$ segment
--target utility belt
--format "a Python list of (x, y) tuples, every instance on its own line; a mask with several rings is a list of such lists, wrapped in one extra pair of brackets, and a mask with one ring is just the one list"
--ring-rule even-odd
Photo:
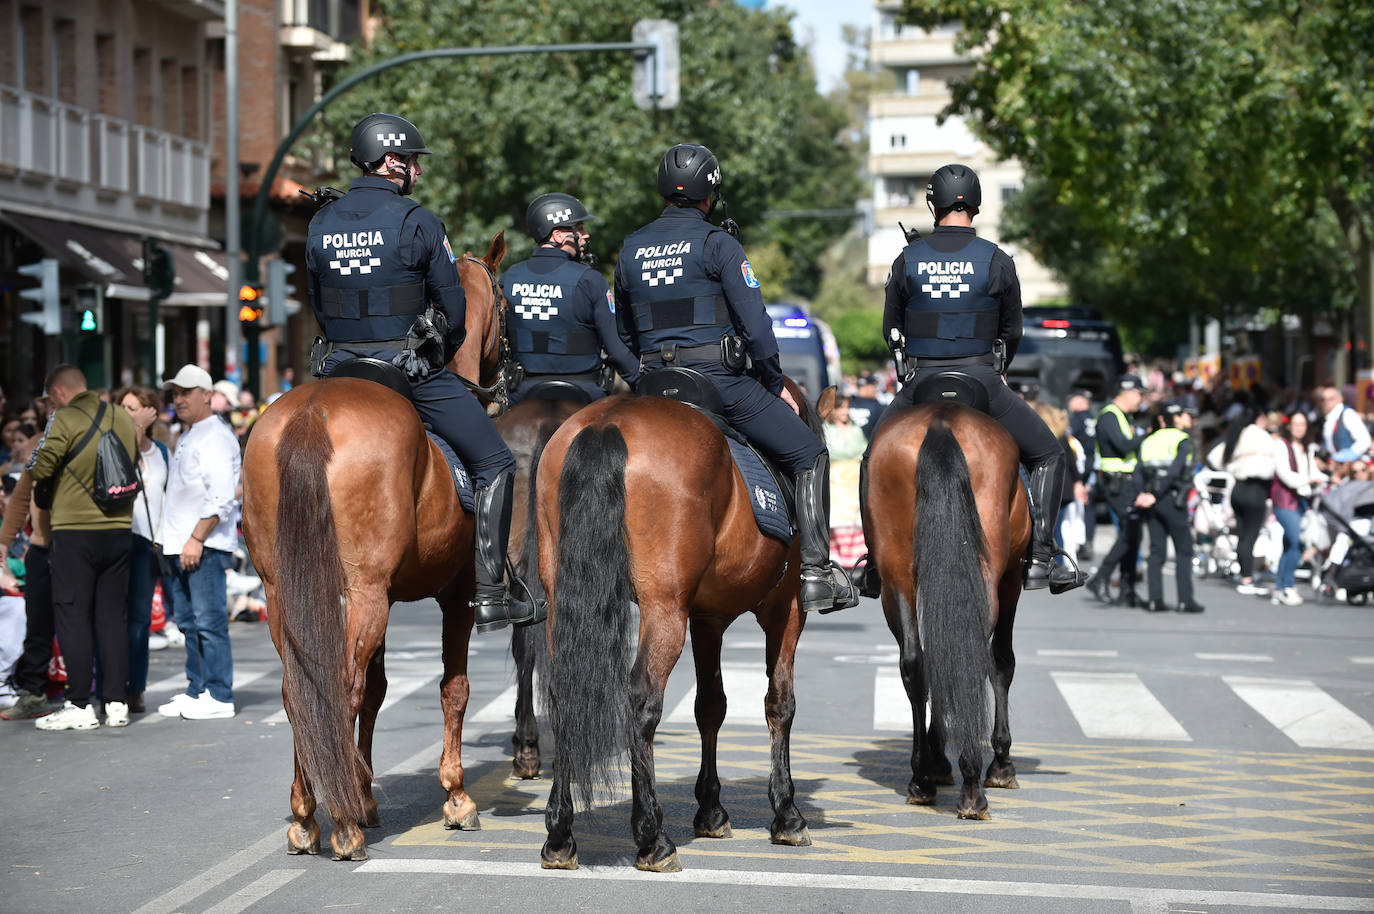
[(693, 346), (685, 346), (674, 343), (663, 344), (655, 350), (641, 354), (640, 365), (642, 369), (650, 370), (655, 367), (669, 367), (696, 362), (710, 362), (719, 364), (732, 374), (743, 374), (747, 364), (746, 347), (743, 339), (734, 335), (726, 335), (716, 343)]
[(1115, 497), (1120, 495), (1132, 486), (1133, 472), (1109, 472), (1101, 471), (1100, 476), (1104, 489), (1108, 495)]
[(589, 383), (609, 392), (610, 386), (607, 382), (607, 374), (611, 375), (609, 380), (613, 383), (614, 375), (613, 369), (608, 372), (607, 366), (591, 371), (579, 373), (557, 372), (528, 372), (518, 361), (513, 368), (510, 384), (511, 390), (516, 390), (527, 381), (534, 383), (548, 379), (556, 379), (579, 383)]
[(404, 372), (411, 381), (423, 379), (433, 372), (444, 368), (447, 362), (445, 347), (449, 326), (447, 315), (432, 307), (417, 315), (406, 337), (380, 340), (330, 340), (317, 336), (313, 342), (310, 357), (310, 370), (313, 377), (322, 377), (325, 363), (336, 350), (396, 349), (401, 351), (392, 359), (392, 364)]

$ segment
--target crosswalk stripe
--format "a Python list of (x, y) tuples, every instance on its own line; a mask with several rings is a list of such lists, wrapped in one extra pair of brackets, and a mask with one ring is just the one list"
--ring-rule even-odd
[(1065, 649), (1037, 649), (1037, 656), (1073, 658), (1101, 658), (1110, 659), (1120, 657), (1117, 650), (1087, 650)]
[[(738, 726), (766, 726), (764, 702), (768, 686), (768, 679), (762, 664), (756, 662), (747, 664), (721, 664), (721, 671), (727, 702), (726, 724)], [(695, 722), (694, 706), (697, 686), (693, 685), (665, 719), (667, 723), (688, 724)]]
[(1350, 657), (1349, 659), (1352, 663), (1365, 665), (1374, 664), (1374, 657)]
[[(186, 687), (188, 682), (185, 673), (182, 672), (147, 686), (145, 693), (173, 691), (183, 691)], [(234, 672), (232, 687), (236, 690), (243, 688), (268, 674), (266, 670), (251, 671), (240, 669)]]
[(1227, 675), (1224, 680), (1238, 696), (1300, 746), (1308, 748), (1374, 749), (1374, 728), (1309, 680), (1267, 679)]
[(1134, 673), (1052, 672), (1053, 680), (1086, 736), (1090, 738), (1145, 740), (1168, 740), (1189, 741), (1191, 737)]
[[(440, 674), (431, 670), (415, 674), (388, 674), (388, 684), (387, 693), (380, 710), (384, 711), (428, 683), (433, 682)], [(287, 716), (284, 707), (263, 719), (263, 723), (273, 724), (287, 722)]]
[(1211, 661), (1245, 662), (1268, 663), (1273, 662), (1273, 657), (1266, 654), (1225, 653), (1198, 652), (1194, 654), (1196, 659)]
[(470, 719), (475, 722), (488, 723), (499, 723), (515, 719), (515, 707), (518, 691), (518, 685), (512, 685), (476, 712)]
[(873, 729), (878, 730), (894, 730), (912, 732), (913, 720), (911, 705), (902, 680), (899, 666), (880, 666), (875, 669), (874, 690)]

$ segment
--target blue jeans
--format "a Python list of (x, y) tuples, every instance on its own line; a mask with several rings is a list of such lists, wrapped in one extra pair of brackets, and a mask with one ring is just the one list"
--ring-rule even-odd
[(1275, 518), (1283, 530), (1283, 542), (1284, 550), (1278, 562), (1276, 573), (1276, 587), (1280, 589), (1289, 588), (1295, 586), (1295, 573), (1301, 558), (1301, 510), (1288, 509), (1275, 507), (1274, 512)]
[(232, 684), (232, 659), (228, 628), (226, 574), (231, 562), (231, 554), (225, 551), (205, 548), (199, 568), (189, 572), (182, 570), (179, 555), (168, 557), (176, 572), (168, 579), (172, 585), (175, 622), (186, 638), (186, 672), (188, 683), (186, 694), (195, 697), (207, 690), (216, 701), (233, 701)]

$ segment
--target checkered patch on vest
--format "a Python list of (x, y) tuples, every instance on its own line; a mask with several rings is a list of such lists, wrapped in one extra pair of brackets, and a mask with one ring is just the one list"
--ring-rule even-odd
[(516, 313), (527, 319), (535, 319), (546, 321), (559, 313), (557, 305), (547, 302), (540, 302), (534, 299), (534, 303), (528, 303), (522, 302), (515, 305)]
[(360, 274), (370, 274), (373, 268), (383, 265), (381, 259), (377, 257), (368, 258), (350, 258), (342, 260), (329, 260), (330, 267), (334, 269), (342, 276), (349, 276), (355, 270)]
[(970, 291), (970, 284), (958, 282), (956, 278), (921, 284), (921, 292), (928, 295), (933, 299), (939, 299), (943, 297), (954, 298), (960, 298), (962, 293)]
[(669, 285), (674, 283), (675, 279), (682, 276), (684, 272), (682, 268), (675, 268), (671, 269), (663, 269), (642, 272), (642, 280), (646, 282), (651, 286), (656, 286), (660, 284)]

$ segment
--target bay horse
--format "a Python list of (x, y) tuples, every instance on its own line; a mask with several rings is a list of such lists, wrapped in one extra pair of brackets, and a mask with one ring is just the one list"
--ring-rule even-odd
[[(463, 718), (469, 697), (468, 644), (473, 624), (473, 518), (460, 506), (452, 474), (439, 448), (427, 437), (415, 408), (401, 395), (380, 384), (355, 378), (327, 378), (291, 389), (256, 421), (243, 458), (243, 528), (249, 551), (265, 587), (271, 637), (283, 663), (283, 701), (293, 732), (295, 771), (291, 792), (292, 822), (287, 832), (288, 853), (318, 854), (320, 830), (314, 816), (317, 792), (335, 822), (329, 839), (335, 859), (361, 860), (367, 857), (362, 827), (379, 824), (370, 768), (375, 720), (385, 695), (384, 642), (391, 603), (436, 597), (442, 611), (442, 673), (440, 691), (445, 730), (438, 778), (447, 795), (442, 811), (448, 828), (479, 828), (477, 807), (465, 791), (461, 752)], [(501, 375), (500, 292), (494, 277), (505, 254), (504, 232), (496, 234), (482, 260), (466, 254), (456, 262), (466, 296), (467, 342), (448, 366), (473, 386)]]
[[(1028, 497), (1019, 477), (1019, 452), (1010, 434), (988, 415), (957, 403), (941, 402), (906, 408), (884, 422), (872, 441), (863, 514), (864, 535), (883, 582), (882, 603), (887, 625), (899, 644), (901, 678), (913, 709), (913, 745), (907, 803), (933, 806), (938, 782), (952, 783), (943, 744), (946, 732), (957, 749), (963, 783), (957, 813), (960, 818), (989, 818), (984, 786), (1017, 788), (1008, 718), (1008, 694), (1015, 668), (1012, 631), (1032, 529)], [(988, 736), (985, 685), (991, 677), (994, 699), (993, 758), (980, 780), (983, 745)], [(928, 696), (931, 710), (929, 728), (925, 719)]]
[[(617, 780), (620, 752), (629, 747), (633, 796), (631, 822), (639, 870), (670, 872), (682, 869), (675, 845), (665, 831), (654, 782), (653, 740), (663, 712), (664, 688), (691, 631), (697, 686), (695, 713), (702, 744), (694, 830), (697, 837), (730, 837), (730, 819), (720, 800), (716, 741), (727, 711), (720, 664), (723, 632), (738, 617), (751, 611), (765, 634), (766, 712), (771, 738), (769, 796), (774, 814), (769, 833), (774, 844), (809, 846), (807, 823), (796, 806), (790, 766), (790, 731), (795, 713), (792, 664), (805, 617), (800, 608), (799, 544), (785, 544), (760, 532), (750, 505), (752, 494), (733, 463), (727, 439), (703, 412), (664, 397), (619, 395), (585, 406), (556, 432), (544, 450), (537, 474), (537, 516), (540, 578), (549, 597), (548, 636), (553, 668), (549, 692), (556, 755), (540, 863), (544, 868), (575, 869), (579, 863), (572, 831), (574, 781), (585, 808), (611, 792)], [(631, 645), (632, 600), (639, 605), (637, 649)], [(818, 414), (803, 406), (803, 417), (819, 435)], [(787, 381), (796, 403), (806, 402), (796, 385)], [(833, 389), (822, 398), (833, 405)]]

